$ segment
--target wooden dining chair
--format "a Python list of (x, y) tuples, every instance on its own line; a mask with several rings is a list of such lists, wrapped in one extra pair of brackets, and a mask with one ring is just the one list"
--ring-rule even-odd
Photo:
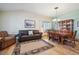
[(60, 43), (60, 39), (61, 39), (59, 34), (58, 33), (54, 33), (54, 40), (55, 40), (59, 43)]
[(69, 43), (72, 43), (72, 46), (75, 47), (76, 43), (75, 45), (75, 40), (77, 39), (75, 39), (77, 32), (76, 30), (74, 33), (73, 31), (73, 34), (69, 36), (66, 40), (71, 42)]
[(53, 40), (54, 38), (54, 33), (49, 32), (49, 41), (50, 39)]

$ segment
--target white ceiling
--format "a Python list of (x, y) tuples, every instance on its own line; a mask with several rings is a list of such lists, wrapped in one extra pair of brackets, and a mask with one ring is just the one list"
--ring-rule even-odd
[(78, 10), (79, 9), (78, 5), (79, 7), (79, 4), (77, 3), (0, 3), (0, 11), (27, 11), (35, 13), (42, 15), (54, 17), (56, 13), (56, 11), (54, 9), (56, 6), (59, 7), (58, 12), (57, 10), (58, 15), (59, 15), (72, 11)]

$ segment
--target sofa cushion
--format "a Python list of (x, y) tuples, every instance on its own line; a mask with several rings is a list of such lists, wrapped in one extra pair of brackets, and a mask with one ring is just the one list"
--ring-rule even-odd
[(9, 34), (5, 31), (1, 31), (0, 33), (0, 37), (7, 37), (8, 35)]
[(9, 37), (5, 37), (5, 41), (8, 40), (13, 39), (15, 37), (7, 36)]
[(20, 30), (19, 33), (19, 34), (24, 35), (28, 35), (28, 31), (24, 30)]
[(36, 35), (24, 35), (21, 37), (26, 37), (26, 38), (30, 37), (34, 37)]
[(4, 37), (8, 36), (8, 33), (5, 31), (1, 31), (0, 33), (0, 37)]
[(22, 37), (29, 37), (27, 35), (23, 35)]
[(3, 31), (5, 37), (9, 36), (8, 35), (7, 31)]
[(33, 31), (28, 31), (29, 36), (30, 35), (33, 35)]
[(34, 30), (33, 32), (34, 34), (38, 34), (40, 32), (38, 30)]
[(33, 36), (40, 36), (40, 34), (36, 34)]
[(27, 33), (21, 33), (21, 35), (27, 35)]

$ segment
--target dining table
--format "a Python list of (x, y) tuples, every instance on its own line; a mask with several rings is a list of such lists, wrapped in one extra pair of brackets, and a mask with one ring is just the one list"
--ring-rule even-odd
[(64, 42), (65, 38), (68, 38), (72, 36), (72, 32), (68, 32), (62, 31), (63, 32), (59, 31), (51, 31), (49, 32), (52, 38), (52, 36), (56, 37), (56, 36), (60, 38), (57, 40), (61, 42), (62, 45)]

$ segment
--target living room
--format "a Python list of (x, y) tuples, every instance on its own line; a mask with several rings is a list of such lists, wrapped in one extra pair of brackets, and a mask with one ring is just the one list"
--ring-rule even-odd
[[(79, 39), (79, 30), (78, 32), (79, 27), (79, 23), (78, 19), (79, 11), (78, 13), (79, 8), (78, 6), (79, 4), (77, 3), (62, 3), (64, 4), (58, 3), (59, 4), (55, 3), (45, 3), (47, 4), (41, 3), (9, 3), (11, 4), (5, 3), (0, 3), (0, 49), (1, 55), (67, 55), (65, 54), (70, 55), (75, 55), (79, 54), (79, 45), (78, 47), (79, 41), (78, 43)], [(61, 26), (58, 25), (60, 21), (60, 23), (63, 22), (71, 22), (65, 25), (67, 26), (64, 27), (69, 26), (69, 30), (67, 27), (67, 30), (63, 32), (65, 33), (68, 30), (69, 31), (67, 36), (73, 32), (73, 33), (74, 35), (70, 35), (72, 37), (68, 37), (69, 39), (73, 39), (73, 36), (75, 35), (74, 39), (75, 40), (72, 40), (68, 43), (66, 44), (65, 45), (66, 41), (64, 39), (63, 41), (64, 37), (64, 36), (59, 33), (59, 28), (63, 27), (60, 30), (63, 30), (64, 26), (60, 24)], [(5, 38), (10, 34), (13, 36), (9, 36), (11, 37)], [(77, 31), (76, 36), (74, 33), (76, 31)], [(70, 44), (68, 44), (73, 41), (74, 43)], [(68, 21), (65, 20), (70, 20)], [(62, 52), (61, 50), (62, 47)], [(65, 43), (63, 42), (65, 41)], [(10, 41), (7, 41), (8, 40)]]

